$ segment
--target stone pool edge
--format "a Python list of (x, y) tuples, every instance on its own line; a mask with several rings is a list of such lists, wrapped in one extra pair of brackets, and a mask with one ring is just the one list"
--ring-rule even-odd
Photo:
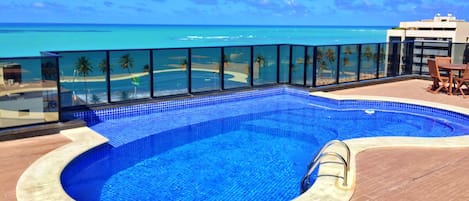
[[(391, 147), (423, 147), (446, 148), (469, 147), (469, 135), (464, 136), (448, 137), (385, 137), (377, 137), (359, 138), (343, 140), (351, 149), (350, 169), (348, 173), (348, 187), (342, 186), (343, 179), (329, 176), (318, 177), (312, 187), (306, 192), (294, 199), (296, 201), (316, 200), (321, 201), (327, 200), (330, 201), (349, 201), (355, 191), (356, 169), (356, 157), (358, 153), (367, 149)], [(310, 95), (332, 99), (339, 101), (344, 100), (359, 100), (378, 101), (393, 102), (425, 106), (459, 113), (469, 115), (469, 109), (450, 105), (425, 101), (411, 99), (376, 96), (352, 95), (339, 95), (323, 92), (311, 92)], [(325, 175), (325, 174), (339, 176), (343, 176), (343, 165), (329, 163), (321, 165), (318, 174)], [(333, 145), (327, 150), (345, 154), (343, 147)]]
[(17, 182), (16, 191), (16, 196), (18, 201), (32, 201), (55, 200), (63, 200), (61, 201), (74, 200), (63, 189), (60, 178), (63, 170), (71, 161), (81, 154), (95, 147), (108, 142), (108, 139), (104, 137), (87, 127), (81, 127), (61, 131), (60, 133), (73, 141), (52, 151), (41, 157), (30, 165), (22, 174)]

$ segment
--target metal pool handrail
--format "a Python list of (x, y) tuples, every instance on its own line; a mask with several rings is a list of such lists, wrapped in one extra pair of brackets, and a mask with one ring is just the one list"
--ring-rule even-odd
[[(310, 183), (310, 176), (320, 163), (321, 159), (325, 156), (332, 156), (338, 158), (343, 166), (344, 166), (344, 170), (343, 185), (347, 187), (347, 182), (348, 172), (350, 169), (350, 149), (347, 144), (339, 140), (332, 140), (330, 141), (324, 145), (315, 157), (308, 165), (308, 170), (304, 177), (302, 178), (301, 185), (300, 193), (304, 193), (305, 191), (309, 189)], [(325, 152), (325, 150), (333, 144), (339, 144), (341, 145), (345, 148), (347, 156), (345, 160), (343, 156), (336, 152)]]

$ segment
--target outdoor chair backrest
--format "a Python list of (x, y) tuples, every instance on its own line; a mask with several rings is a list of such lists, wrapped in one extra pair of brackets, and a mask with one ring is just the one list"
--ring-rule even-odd
[(451, 58), (452, 57), (435, 57), (435, 59), (437, 66), (444, 64), (450, 64), (452, 63)]
[(438, 70), (437, 68), (435, 59), (428, 59), (427, 61), (430, 75), (431, 77), (436, 78), (438, 77)]

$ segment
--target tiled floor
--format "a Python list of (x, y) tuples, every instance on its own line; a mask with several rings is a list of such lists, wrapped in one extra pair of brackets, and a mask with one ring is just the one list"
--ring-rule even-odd
[[(398, 148), (385, 148), (381, 149), (368, 150), (359, 154), (357, 158), (357, 178), (356, 191), (352, 199), (356, 201), (368, 200), (469, 200), (469, 187), (469, 178), (465, 174), (469, 169), (469, 149), (457, 148), (448, 149)], [(64, 135), (56, 135), (44, 136), (12, 141), (0, 142), (0, 200), (5, 201), (16, 200), (15, 192), (16, 182), (23, 171), (38, 158), (53, 149), (70, 142)], [(469, 99), (464, 99), (460, 96), (449, 96), (443, 93), (437, 94), (428, 93), (425, 89), (430, 83), (429, 81), (417, 80), (405, 81), (338, 91), (331, 93), (342, 94), (388, 96), (423, 100), (436, 102), (469, 108)]]

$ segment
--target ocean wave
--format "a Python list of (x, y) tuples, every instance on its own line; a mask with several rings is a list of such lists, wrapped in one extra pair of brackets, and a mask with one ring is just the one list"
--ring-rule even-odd
[(204, 36), (190, 35), (177, 39), (180, 40), (185, 41), (204, 40), (220, 40), (227, 41), (232, 40), (247, 39), (251, 39), (256, 37), (253, 35), (248, 35), (228, 36), (224, 35), (212, 36)]

